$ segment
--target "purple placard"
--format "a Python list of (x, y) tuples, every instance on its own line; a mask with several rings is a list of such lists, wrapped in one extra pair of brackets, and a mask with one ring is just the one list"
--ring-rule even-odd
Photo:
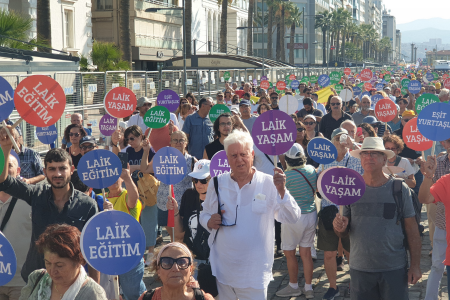
[(268, 77), (266, 76), (262, 76), (261, 79), (261, 81), (266, 80), (268, 80)]
[(293, 120), (289, 115), (282, 111), (276, 110), (272, 110), (260, 115), (255, 121), (252, 130), (252, 135), (254, 143), (259, 150), (268, 155), (279, 155), (283, 154), (289, 150), (295, 142), (297, 133), (296, 126)]
[(353, 84), (355, 84), (356, 80), (354, 77), (350, 77), (348, 80)]
[(227, 156), (225, 150), (222, 150), (218, 152), (211, 158), (210, 167), (210, 173), (211, 177), (215, 177), (218, 175), (225, 173), (229, 173), (231, 169), (228, 163)]
[(99, 123), (99, 127), (101, 134), (103, 134), (105, 136), (111, 136), (113, 132), (117, 129), (117, 120), (116, 118), (109, 115), (110, 114), (105, 114), (101, 119)]
[(351, 169), (342, 167), (332, 167), (321, 173), (318, 180), (319, 191), (324, 198), (338, 205), (349, 205), (354, 203), (360, 199), (364, 195), (365, 189), (365, 183), (363, 177), (357, 172)]
[(256, 86), (257, 84), (257, 79), (255, 79), (257, 78), (253, 79), (252, 83), (254, 83), (252, 84)]
[(178, 108), (180, 100), (180, 99), (179, 95), (175, 92), (171, 90), (163, 90), (158, 94), (157, 99), (157, 105), (166, 107), (170, 112), (174, 112)]

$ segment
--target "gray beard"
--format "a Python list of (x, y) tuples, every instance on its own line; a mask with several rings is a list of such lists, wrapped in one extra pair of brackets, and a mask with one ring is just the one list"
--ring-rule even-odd
[(370, 109), (370, 107), (362, 107), (361, 110), (364, 111), (369, 111)]

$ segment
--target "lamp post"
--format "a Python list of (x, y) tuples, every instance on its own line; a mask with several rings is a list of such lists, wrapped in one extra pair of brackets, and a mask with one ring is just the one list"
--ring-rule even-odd
[(182, 18), (183, 28), (182, 32), (183, 46), (183, 52), (182, 50), (183, 56), (183, 79), (184, 83), (183, 88), (183, 93), (185, 97), (187, 93), (187, 81), (186, 60), (186, 32), (185, 11), (185, 0), (182, 0), (182, 7), (166, 8), (149, 8), (144, 11), (147, 12), (157, 12), (161, 10), (182, 10)]

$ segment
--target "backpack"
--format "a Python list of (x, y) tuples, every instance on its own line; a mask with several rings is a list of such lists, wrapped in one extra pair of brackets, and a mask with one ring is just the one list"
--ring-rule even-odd
[(140, 198), (145, 205), (148, 206), (153, 206), (156, 204), (157, 200), (157, 194), (160, 183), (155, 177), (149, 174), (138, 172), (138, 177), (137, 186)]
[[(393, 178), (394, 182), (393, 183), (393, 194), (394, 198), (397, 208), (397, 225), (401, 222), (402, 231), (404, 235), (404, 245), (406, 249), (409, 249), (405, 228), (404, 221), (403, 210), (404, 206), (404, 202), (402, 196), (402, 184), (404, 181), (403, 179)], [(422, 205), (419, 201), (417, 194), (410, 188), (408, 187), (410, 190), (412, 199), (412, 203), (414, 208), (415, 214), (415, 218), (418, 226), (419, 234), (421, 231), (420, 225), (421, 215), (421, 211)]]
[[(195, 300), (205, 300), (204, 294), (202, 290), (199, 288), (193, 288), (194, 292)], [(155, 292), (155, 289), (150, 290), (152, 291), (147, 291), (144, 295), (143, 300), (150, 300), (152, 299)]]

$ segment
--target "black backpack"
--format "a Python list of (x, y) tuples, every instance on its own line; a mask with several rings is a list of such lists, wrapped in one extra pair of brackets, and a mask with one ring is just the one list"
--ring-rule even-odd
[[(202, 290), (198, 288), (193, 288), (194, 292), (195, 300), (205, 300), (204, 295)], [(143, 298), (143, 300), (150, 300), (152, 299), (155, 292), (155, 289), (146, 292)]]
[[(402, 184), (404, 181), (403, 179), (393, 178), (394, 182), (393, 183), (393, 194), (394, 198), (397, 208), (397, 225), (401, 222), (402, 231), (404, 235), (404, 245), (406, 249), (409, 249), (405, 228), (404, 221), (403, 210), (404, 206), (404, 202), (402, 196)], [(415, 217), (420, 234), (421, 230), (421, 226), (420, 224), (421, 218), (421, 213), (422, 205), (419, 200), (417, 194), (412, 189), (408, 187), (410, 190), (412, 201), (415, 213)]]

